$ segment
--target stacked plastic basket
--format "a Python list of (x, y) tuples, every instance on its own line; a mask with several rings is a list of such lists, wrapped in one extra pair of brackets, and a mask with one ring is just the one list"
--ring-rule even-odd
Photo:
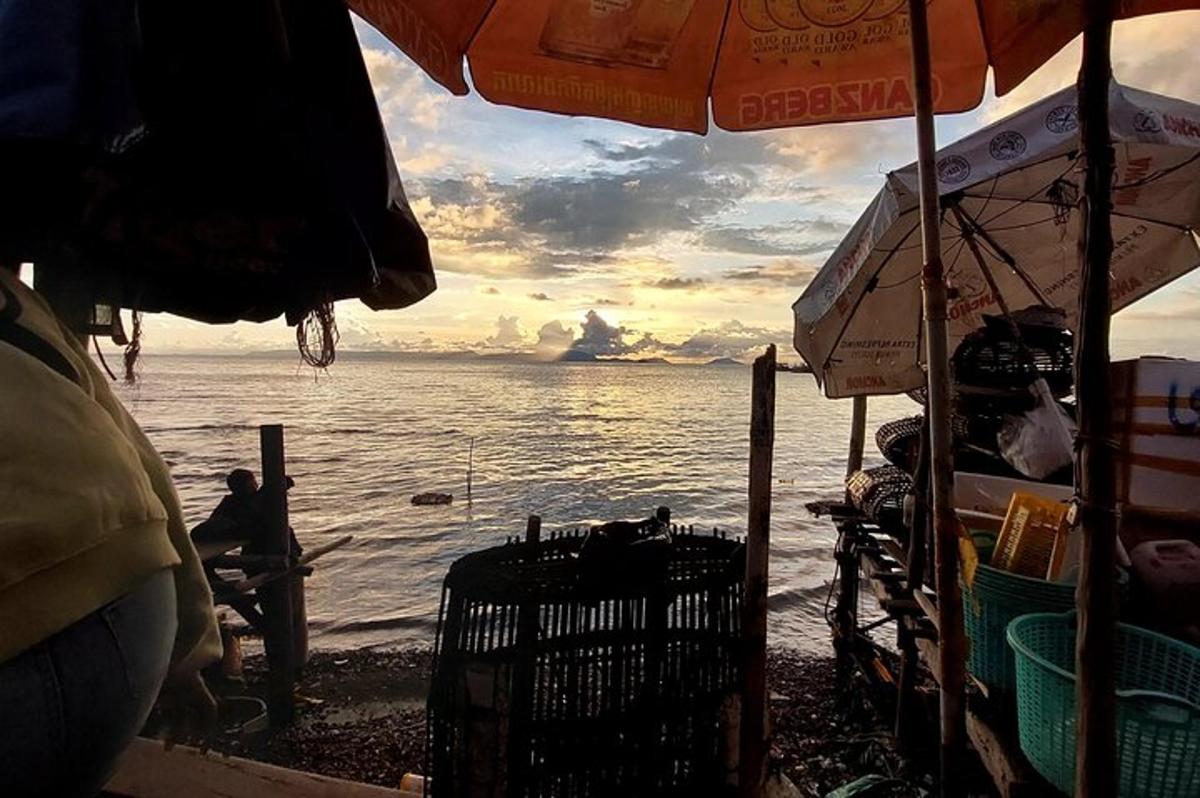
[[(1118, 793), (1123, 798), (1194, 798), (1200, 794), (1200, 649), (1145, 629), (1119, 623), (1115, 656), (1117, 688), (1117, 737), (1120, 766)], [(1075, 644), (1077, 622), (1073, 613), (1021, 615), (1008, 626), (1007, 638), (1015, 653), (1018, 724), (1021, 748), (1034, 767), (1057, 788), (1069, 794), (1074, 786), (1076, 730)]]

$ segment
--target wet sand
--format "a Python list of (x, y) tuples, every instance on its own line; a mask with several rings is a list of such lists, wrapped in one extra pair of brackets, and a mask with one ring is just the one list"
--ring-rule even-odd
[[(424, 772), (425, 699), (430, 673), (431, 651), (406, 649), (385, 651), (314, 652), (297, 691), (305, 699), (298, 704), (295, 724), (248, 746), (227, 729), (213, 747), (217, 750), (288, 767), (347, 779), (395, 787), (406, 772)], [(773, 760), (804, 796), (820, 796), (863, 775), (874, 774), (896, 778), (893, 786), (869, 794), (887, 796), (917, 795), (931, 787), (928, 777), (915, 770), (894, 752), (887, 722), (861, 700), (840, 700), (835, 690), (833, 659), (772, 650), (768, 663), (773, 725)], [(264, 662), (261, 657), (247, 657), (244, 683), (213, 685), (221, 694), (264, 695)]]

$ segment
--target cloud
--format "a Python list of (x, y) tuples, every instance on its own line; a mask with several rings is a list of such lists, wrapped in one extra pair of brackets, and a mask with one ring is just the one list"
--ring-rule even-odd
[(600, 297), (592, 300), (591, 304), (598, 306), (622, 306), (628, 303), (608, 298)]
[(668, 277), (651, 280), (647, 280), (642, 283), (643, 286), (665, 290), (672, 290), (695, 291), (707, 286), (707, 281), (702, 278)]
[(697, 243), (703, 248), (720, 252), (767, 256), (798, 256), (833, 252), (850, 226), (824, 218), (818, 218), (754, 227), (728, 225), (707, 228), (699, 234)]
[(713, 327), (701, 329), (679, 344), (665, 345), (664, 350), (679, 357), (695, 359), (724, 357), (741, 358), (772, 343), (787, 342), (791, 337), (791, 332), (787, 330), (748, 326), (737, 320), (732, 320)]
[(496, 332), (486, 339), (486, 344), (494, 348), (513, 349), (522, 347), (526, 341), (524, 333), (519, 324), (518, 316), (508, 316), (500, 315), (496, 322)]
[(438, 90), (412, 62), (393, 51), (386, 51), (365, 46), (362, 50), (363, 58), (384, 122), (402, 121), (405, 125), (429, 131), (436, 131), (439, 127), (444, 107), (451, 98), (444, 92)]
[(555, 320), (545, 324), (538, 330), (537, 349), (540, 353), (548, 355), (557, 355), (568, 350), (571, 346), (575, 339), (574, 333), (559, 321)]
[(351, 315), (343, 313), (336, 318), (338, 333), (338, 347), (347, 350), (378, 350), (390, 348), (389, 342), (375, 329)]
[(481, 294), (490, 295), (500, 295), (501, 291), (497, 288), (493, 286), (484, 286), (479, 289)]
[(537, 301), (552, 301), (552, 297), (543, 292), (537, 292), (528, 294), (528, 298)]
[(765, 264), (743, 267), (727, 270), (723, 275), (726, 280), (746, 282), (757, 282), (794, 287), (806, 287), (818, 271), (817, 267), (804, 262), (788, 259), (780, 259)]

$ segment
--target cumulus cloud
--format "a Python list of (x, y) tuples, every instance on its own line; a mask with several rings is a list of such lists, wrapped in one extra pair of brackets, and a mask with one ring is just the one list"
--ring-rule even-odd
[(528, 298), (537, 301), (552, 301), (552, 297), (543, 292), (536, 292), (528, 294)]
[(789, 341), (792, 333), (787, 330), (749, 326), (737, 320), (732, 320), (716, 326), (703, 329), (695, 333), (681, 343), (665, 345), (664, 350), (679, 357), (696, 359), (725, 357), (734, 358), (741, 358), (772, 343), (779, 343)]
[(559, 321), (555, 320), (545, 324), (538, 330), (537, 349), (543, 355), (557, 355), (568, 350), (575, 339), (575, 333)]
[(524, 333), (519, 323), (518, 317), (501, 315), (496, 322), (496, 332), (486, 339), (486, 344), (494, 348), (515, 349), (522, 347), (526, 342)]
[(497, 288), (493, 286), (484, 286), (479, 289), (481, 294), (490, 295), (500, 295), (501, 291)]
[(351, 315), (343, 314), (336, 319), (339, 337), (338, 344), (341, 348), (348, 350), (380, 350), (389, 348), (389, 342), (375, 329)]
[(439, 127), (443, 110), (450, 97), (432, 85), (419, 69), (411, 61), (395, 52), (366, 47), (362, 49), (363, 59), (382, 115), (387, 122), (402, 120), (407, 125), (430, 131), (436, 131)]

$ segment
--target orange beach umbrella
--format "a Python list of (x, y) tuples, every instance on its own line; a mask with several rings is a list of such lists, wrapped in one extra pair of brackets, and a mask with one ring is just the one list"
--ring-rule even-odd
[[(604, 117), (646, 126), (704, 133), (708, 126), (709, 99), (716, 125), (734, 131), (909, 116), (914, 110), (907, 0), (347, 0), (347, 4), (398, 46), (439, 83), (457, 95), (469, 92), (462, 65), (469, 64), (474, 88), (488, 101), (556, 113)], [(997, 94), (1005, 94), (1079, 33), (1084, 0), (927, 0), (931, 40), (934, 111), (941, 113), (970, 110), (982, 100), (988, 64), (994, 68)], [(1118, 18), (1197, 6), (1189, 0), (1124, 0), (1117, 3)]]

